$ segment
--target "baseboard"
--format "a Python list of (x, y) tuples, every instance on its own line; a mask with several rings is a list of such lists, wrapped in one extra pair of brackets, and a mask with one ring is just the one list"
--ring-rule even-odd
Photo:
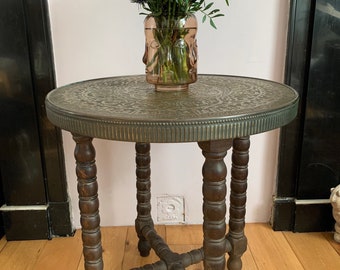
[(293, 198), (275, 198), (274, 201), (272, 215), (271, 223), (273, 230), (278, 231), (293, 231), (294, 227), (295, 205), (295, 199)]
[(69, 202), (51, 202), (53, 203), (49, 203), (49, 215), (50, 219), (51, 233), (52, 237), (69, 236), (73, 236), (75, 231), (75, 230), (72, 225), (70, 215), (70, 206)]
[(2, 213), (5, 233), (7, 241), (16, 240), (26, 240), (47, 239), (51, 239), (52, 237), (71, 236), (75, 233), (72, 227), (70, 216), (69, 202), (55, 202), (48, 205), (37, 205), (11, 206), (3, 205), (0, 209)]
[(310, 232), (333, 231), (335, 222), (332, 213), (332, 207), (329, 200), (325, 199), (319, 200), (320, 199), (310, 200), (298, 200), (294, 198), (275, 198), (273, 207), (272, 220), (271, 219), (272, 228), (276, 231)]
[(47, 239), (51, 238), (49, 230), (47, 206), (44, 205), (40, 206), (7, 206), (5, 205), (0, 208), (3, 218), (6, 237), (7, 241), (16, 240), (26, 240)]
[(295, 224), (294, 228), (294, 232), (313, 232), (330, 231), (334, 230), (335, 221), (332, 214), (332, 207), (330, 203), (302, 204), (296, 204)]

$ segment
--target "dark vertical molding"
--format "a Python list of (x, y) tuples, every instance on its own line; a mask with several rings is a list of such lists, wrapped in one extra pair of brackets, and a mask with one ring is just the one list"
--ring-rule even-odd
[[(311, 24), (312, 24), (311, 17), (311, 9), (313, 8), (312, 1), (304, 1), (292, 0), (291, 5), (290, 18), (287, 49), (287, 55), (285, 75), (285, 83), (297, 90), (300, 96), (300, 104), (297, 118), (291, 123), (281, 129), (278, 176), (277, 197), (295, 197), (296, 185), (300, 157), (302, 133), (304, 114), (305, 94), (308, 84), (308, 72), (305, 66), (309, 66), (310, 58), (310, 41), (312, 33)], [(295, 24), (298, 20), (299, 25)]]
[(307, 87), (308, 87), (308, 69), (310, 61), (311, 42), (312, 36), (314, 11), (315, 7), (315, 0), (311, 1), (290, 0), (290, 15), (287, 42), (286, 64), (285, 71), (285, 83), (293, 87), (300, 94), (300, 101), (298, 114), (295, 120), (288, 125), (282, 128), (280, 133), (279, 160), (277, 180), (277, 188), (273, 208), (272, 223), (274, 230), (293, 230), (295, 221), (295, 199), (297, 187), (297, 180), (298, 176), (301, 151), (301, 143), (303, 131), (304, 111)]
[(51, 48), (51, 42), (49, 30), (48, 11), (46, 1), (27, 0), (29, 1), (24, 1), (25, 5), (28, 38), (28, 42), (30, 50), (30, 54), (32, 73), (32, 80), (34, 85), (36, 108), (38, 118), (40, 139), (42, 151), (42, 160), (45, 167), (44, 177), (47, 179), (46, 187), (48, 191), (48, 198), (52, 201), (62, 201), (67, 199), (64, 162), (63, 152), (60, 146), (61, 138), (61, 132), (50, 123), (47, 118), (44, 103), (45, 98), (48, 92), (55, 88), (55, 82), (53, 66), (53, 56)]
[(27, 27), (28, 39), (31, 63), (32, 75), (32, 80), (35, 91), (36, 113), (37, 111), (40, 138), (42, 162), (44, 167), (44, 174), (46, 194), (49, 205), (49, 218), (51, 233), (53, 235), (68, 235), (72, 234), (67, 186), (63, 151), (61, 130), (51, 124), (46, 115), (45, 104), (45, 97), (55, 86), (54, 66), (47, 1), (41, 0), (24, 0)]
[[(5, 202), (4, 194), (2, 185), (2, 181), (1, 170), (0, 171), (0, 205), (3, 205)], [(3, 220), (0, 214), (0, 240), (5, 233), (4, 221)]]

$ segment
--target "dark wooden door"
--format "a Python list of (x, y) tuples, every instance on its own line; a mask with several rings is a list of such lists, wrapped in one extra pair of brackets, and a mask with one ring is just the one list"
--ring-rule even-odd
[(2, 203), (1, 209), (3, 220), (3, 226), (8, 240), (50, 238), (54, 235), (66, 235), (72, 233), (69, 214), (69, 206), (66, 185), (60, 131), (51, 125), (46, 118), (44, 106), (44, 100), (47, 93), (54, 88), (54, 80), (46, 1), (26, 0), (1, 0), (0, 5), (0, 127), (0, 174), (2, 186)]
[(276, 230), (312, 231), (332, 230), (334, 225), (329, 198), (331, 188), (340, 184), (340, 143), (339, 139), (340, 135), (340, 46), (340, 2), (336, 0), (326, 0), (300, 1), (296, 0), (291, 2), (291, 10), (286, 77), (286, 82), (299, 91), (301, 100), (299, 114), (295, 122), (283, 129), (281, 135), (278, 187), (274, 205), (273, 225)]

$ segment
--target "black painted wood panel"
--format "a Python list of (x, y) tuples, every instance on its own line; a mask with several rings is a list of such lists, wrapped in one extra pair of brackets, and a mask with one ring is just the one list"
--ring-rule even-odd
[[(52, 51), (51, 46), (47, 1), (41, 0), (2, 0), (0, 4), (0, 144), (0, 176), (3, 199), (0, 204), (4, 223), (0, 228), (5, 228), (7, 240), (51, 238), (56, 235), (69, 235), (73, 233), (71, 223), (62, 145), (61, 132), (48, 121), (44, 105), (45, 96), (51, 89), (55, 88)], [(19, 206), (19, 210), (12, 208), (7, 206)], [(36, 205), (42, 205), (41, 209), (36, 209)]]
[(330, 195), (330, 188), (340, 184), (340, 161), (339, 157), (340, 145), (340, 106), (340, 17), (340, 2), (335, 0), (322, 0), (304, 1), (292, 0), (291, 5), (285, 82), (295, 88), (300, 93), (300, 105), (298, 117), (294, 122), (281, 130), (277, 192), (274, 200), (273, 217), (273, 226), (274, 230), (311, 231), (333, 230), (334, 222), (330, 205), (327, 201)]

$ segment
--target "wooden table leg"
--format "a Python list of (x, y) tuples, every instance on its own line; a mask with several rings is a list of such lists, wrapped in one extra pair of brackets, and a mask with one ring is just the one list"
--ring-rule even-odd
[(95, 150), (92, 144), (92, 138), (77, 135), (73, 133), (73, 138), (76, 143), (76, 145), (74, 153), (76, 161), (76, 172), (78, 179), (79, 208), (80, 210), (82, 231), (83, 251), (85, 262), (85, 270), (103, 270), (102, 250), (101, 239), (100, 225), (98, 191), (97, 176), (96, 178), (97, 171), (95, 161)]
[(247, 250), (247, 240), (244, 234), (245, 221), (246, 203), (247, 178), (248, 174), (249, 149), (250, 145), (249, 137), (244, 137), (242, 138), (234, 139), (233, 142), (232, 167), (231, 174), (231, 185), (230, 208), (229, 231), (227, 237), (233, 249), (229, 253), (229, 257), (227, 265), (229, 270), (237, 270), (242, 269), (241, 255)]
[(226, 231), (226, 224), (225, 220), (226, 210), (226, 204), (225, 200), (226, 194), (226, 182), (227, 168), (223, 160), (231, 146), (233, 140), (217, 140), (219, 141), (198, 142), (199, 145), (205, 158), (205, 160), (202, 171), (203, 177), (203, 209), (204, 219), (203, 226), (204, 238), (203, 242), (204, 258), (204, 269), (215, 270), (225, 270), (225, 265), (226, 241), (225, 235)]
[(137, 182), (136, 180), (137, 196), (137, 217), (135, 222), (135, 226), (138, 237), (139, 237), (138, 248), (140, 255), (144, 257), (149, 255), (151, 248), (150, 244), (143, 235), (142, 231), (145, 226), (150, 226), (148, 227), (153, 228), (153, 222), (151, 216), (151, 205), (150, 201), (151, 197), (151, 193), (150, 191), (151, 185), (150, 176), (151, 172), (150, 167), (150, 143), (136, 143), (135, 147), (136, 153), (136, 174)]

